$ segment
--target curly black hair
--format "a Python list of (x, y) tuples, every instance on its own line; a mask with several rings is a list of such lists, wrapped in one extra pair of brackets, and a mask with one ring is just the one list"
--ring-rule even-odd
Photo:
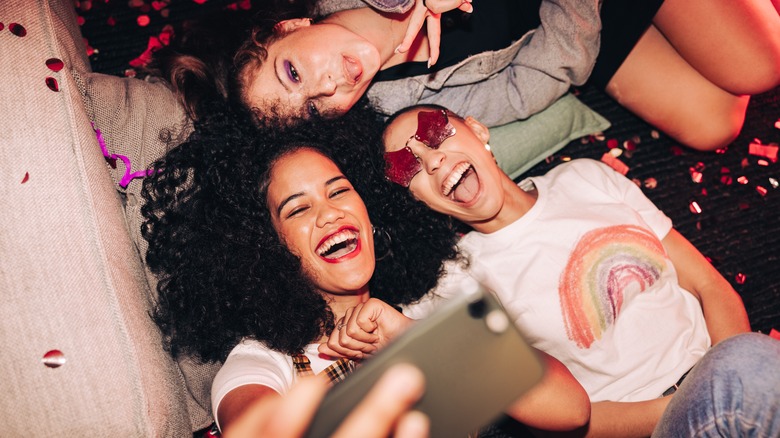
[(204, 361), (222, 361), (236, 344), (246, 338), (264, 342), (269, 348), (292, 355), (334, 328), (334, 318), (326, 302), (303, 274), (299, 259), (292, 255), (275, 232), (261, 187), (266, 187), (270, 171), (276, 159), (303, 146), (315, 149), (332, 158), (364, 200), (377, 231), (377, 267), (369, 286), (372, 295), (394, 305), (411, 303), (425, 295), (437, 282), (443, 261), (457, 257), (456, 237), (449, 220), (411, 199), (384, 179), (380, 140), (381, 126), (372, 110), (358, 106), (336, 121), (310, 121), (292, 128), (265, 127), (251, 113), (216, 102), (212, 106), (209, 117), (198, 120), (191, 137), (154, 164), (152, 174), (144, 180), (143, 235), (149, 244), (145, 262), (158, 278), (158, 299), (152, 316), (161, 329), (167, 346), (174, 355), (193, 355)]

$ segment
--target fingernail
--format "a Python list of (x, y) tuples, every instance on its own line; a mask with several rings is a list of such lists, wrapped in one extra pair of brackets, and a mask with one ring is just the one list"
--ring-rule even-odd
[(427, 67), (430, 68), (432, 64), (431, 61), (430, 57), (427, 62)]
[(400, 45), (395, 48), (394, 53), (396, 53), (397, 54), (402, 52), (400, 50), (401, 46), (401, 45)]

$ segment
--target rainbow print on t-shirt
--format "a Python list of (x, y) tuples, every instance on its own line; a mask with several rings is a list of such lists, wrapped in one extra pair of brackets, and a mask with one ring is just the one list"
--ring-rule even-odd
[(664, 248), (658, 238), (646, 229), (631, 225), (619, 225), (593, 230), (585, 234), (576, 245), (560, 278), (559, 291), (563, 317), (568, 336), (579, 348), (589, 348), (594, 341), (600, 339), (605, 331), (613, 324), (621, 309), (626, 289), (631, 287), (643, 292), (658, 280), (666, 265)]

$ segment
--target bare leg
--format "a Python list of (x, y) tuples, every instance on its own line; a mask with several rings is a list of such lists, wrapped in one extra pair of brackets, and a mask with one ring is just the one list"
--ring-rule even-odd
[(727, 144), (738, 134), (743, 123), (748, 100), (747, 95), (772, 89), (780, 83), (780, 18), (770, 2), (758, 0), (666, 0), (656, 16), (653, 24), (642, 37), (607, 86), (607, 93), (624, 106), (682, 143), (696, 149), (712, 150)]

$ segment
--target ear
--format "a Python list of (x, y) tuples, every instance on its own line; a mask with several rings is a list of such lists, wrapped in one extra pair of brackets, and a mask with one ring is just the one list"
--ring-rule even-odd
[(277, 23), (274, 27), (274, 32), (284, 34), (298, 29), (302, 27), (307, 27), (311, 25), (312, 21), (310, 18), (297, 18), (293, 19), (283, 20)]
[(490, 134), (488, 128), (484, 125), (471, 116), (467, 116), (464, 120), (464, 122), (480, 140), (484, 143), (489, 143)]

